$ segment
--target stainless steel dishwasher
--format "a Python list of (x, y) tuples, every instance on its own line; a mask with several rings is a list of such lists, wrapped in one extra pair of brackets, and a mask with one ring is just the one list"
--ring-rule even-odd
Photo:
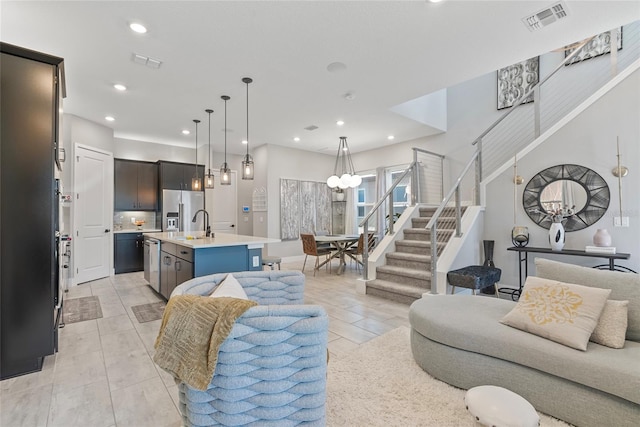
[(144, 276), (151, 286), (156, 292), (160, 292), (160, 241), (152, 238), (145, 238), (144, 245), (145, 243), (144, 254)]

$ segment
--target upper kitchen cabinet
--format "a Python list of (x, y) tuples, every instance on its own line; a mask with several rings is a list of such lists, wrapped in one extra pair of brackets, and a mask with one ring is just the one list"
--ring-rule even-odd
[[(161, 189), (176, 190), (183, 190), (192, 191), (192, 178), (194, 178), (195, 172), (195, 165), (193, 164), (178, 163), (174, 162), (160, 161), (160, 181)], [(204, 165), (197, 165), (198, 176), (203, 184), (205, 168)], [(202, 184), (201, 191), (205, 190), (204, 189)]]
[(158, 188), (158, 166), (156, 163), (144, 162), (120, 159), (114, 159), (115, 199), (115, 211), (130, 210), (140, 210), (153, 211), (157, 210)]

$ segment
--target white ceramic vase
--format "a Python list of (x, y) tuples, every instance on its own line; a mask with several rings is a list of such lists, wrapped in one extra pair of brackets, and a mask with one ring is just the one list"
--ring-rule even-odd
[(336, 200), (339, 201), (344, 201), (345, 197), (345, 193), (343, 192), (338, 192), (336, 195)]
[(553, 222), (549, 230), (549, 240), (550, 246), (553, 251), (560, 251), (563, 249), (565, 241), (565, 231), (563, 226), (561, 222)]
[(612, 241), (611, 236), (607, 230), (608, 229), (597, 229), (597, 230), (593, 237), (593, 242), (595, 246), (602, 247), (607, 247), (611, 246)]

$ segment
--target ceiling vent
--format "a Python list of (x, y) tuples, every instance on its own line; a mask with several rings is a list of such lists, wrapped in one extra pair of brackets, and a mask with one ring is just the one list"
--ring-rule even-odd
[(133, 52), (132, 59), (133, 61), (138, 64), (147, 66), (148, 67), (154, 69), (159, 69), (162, 63), (160, 60), (134, 53)]
[(318, 126), (312, 125), (306, 127), (303, 129), (310, 131), (312, 131), (318, 129)]
[(549, 7), (539, 11), (532, 15), (522, 18), (522, 20), (526, 27), (531, 31), (535, 31), (540, 29), (568, 16), (568, 9), (566, 5), (563, 1), (555, 3)]

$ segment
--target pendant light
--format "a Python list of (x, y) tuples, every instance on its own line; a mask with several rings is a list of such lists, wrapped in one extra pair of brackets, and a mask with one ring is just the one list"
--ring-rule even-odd
[(200, 191), (202, 187), (201, 186), (201, 182), (198, 176), (198, 167), (197, 163), (198, 159), (198, 123), (200, 123), (200, 120), (195, 119), (192, 121), (196, 124), (195, 137), (196, 150), (195, 163), (195, 174), (192, 179), (191, 188), (192, 191)]
[(327, 185), (332, 189), (337, 187), (341, 189), (354, 188), (360, 185), (362, 181), (361, 177), (355, 173), (355, 171), (347, 142), (346, 137), (340, 137), (339, 145), (335, 163), (333, 175), (327, 179)]
[(211, 165), (212, 164), (211, 159), (211, 115), (214, 111), (211, 109), (206, 109), (205, 112), (208, 113), (209, 118), (208, 119), (208, 123), (209, 127), (208, 128), (209, 132), (208, 145), (208, 163), (209, 167), (204, 177), (205, 185), (205, 189), (214, 189), (214, 175), (212, 174)]
[(231, 185), (231, 171), (228, 166), (227, 159), (227, 102), (231, 97), (224, 95), (220, 97), (224, 100), (225, 107), (224, 122), (224, 144), (225, 148), (224, 153), (224, 162), (220, 169), (220, 185)]
[(246, 131), (247, 151), (245, 156), (242, 162), (242, 180), (254, 180), (254, 163), (252, 158), (249, 153), (249, 93), (248, 89), (249, 85), (253, 80), (250, 78), (246, 77), (241, 80), (246, 84), (246, 97), (247, 101), (246, 110)]

